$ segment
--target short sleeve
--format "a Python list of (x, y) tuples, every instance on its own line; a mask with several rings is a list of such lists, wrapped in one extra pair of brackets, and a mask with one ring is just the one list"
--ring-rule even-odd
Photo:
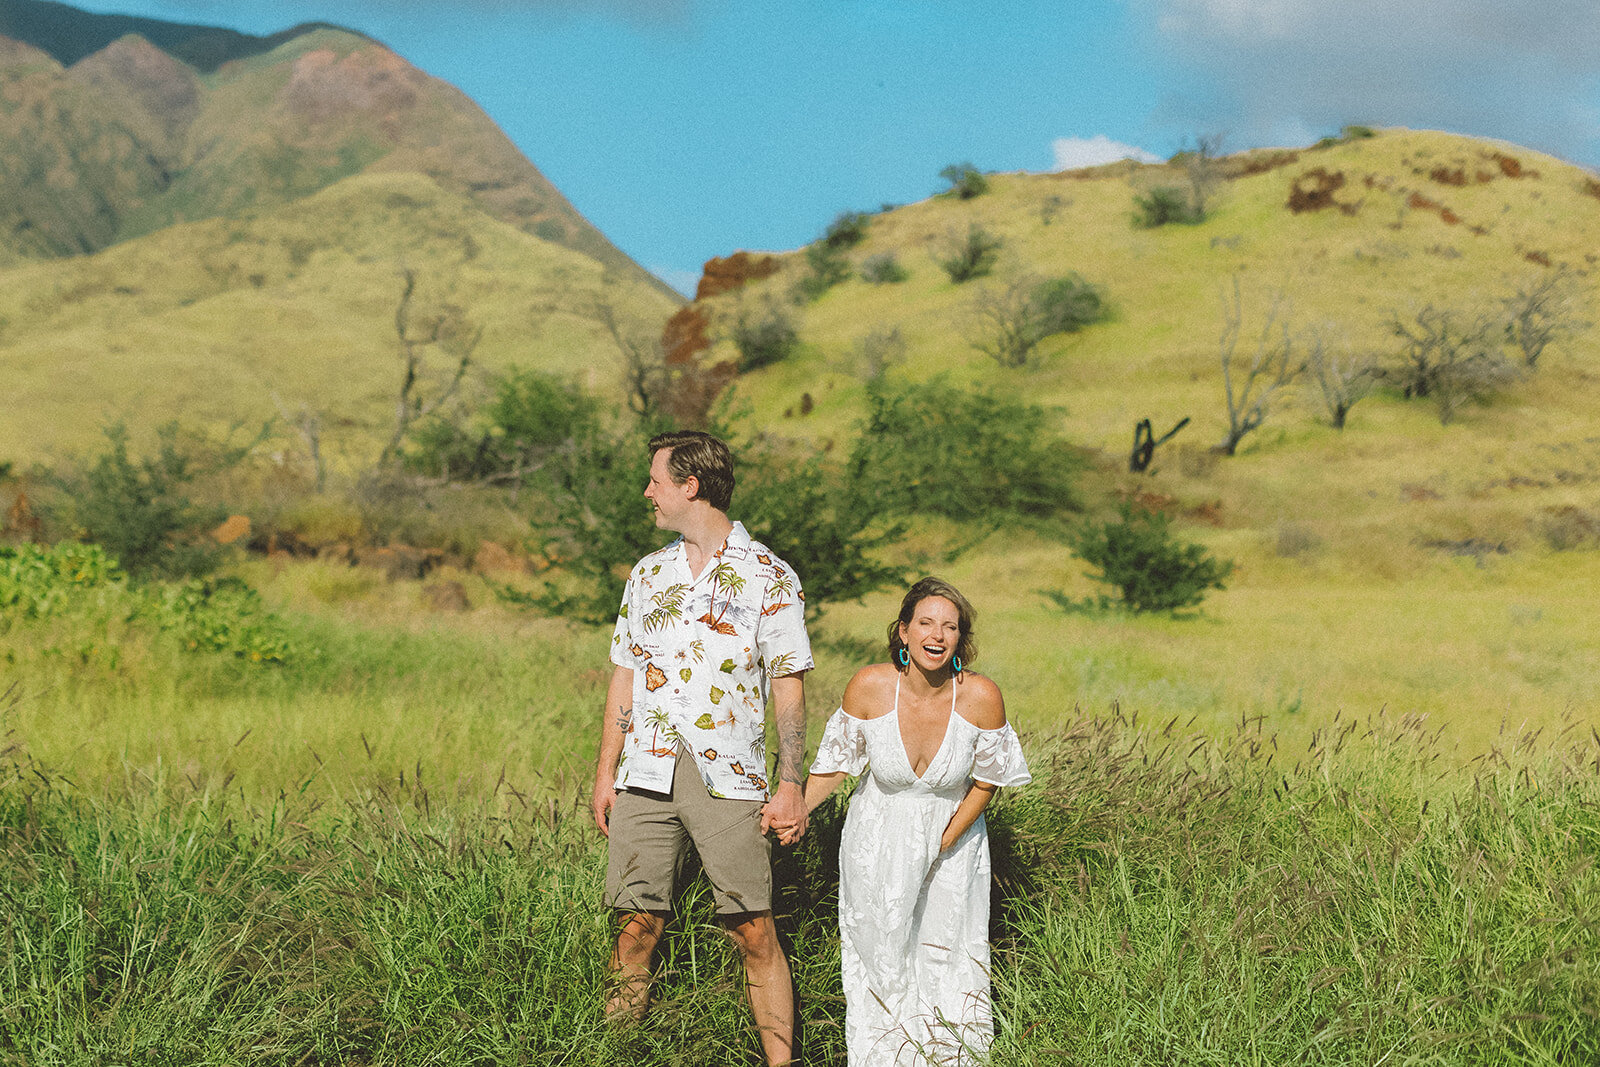
[(865, 731), (863, 721), (847, 714), (841, 706), (830, 718), (825, 728), (816, 757), (810, 769), (811, 774), (824, 774), (842, 771), (853, 776), (858, 776), (866, 769), (868, 761)]
[(633, 636), (631, 613), (630, 607), (634, 588), (634, 581), (631, 574), (625, 586), (614, 630), (610, 651), (610, 661), (618, 667), (637, 670), (639, 665), (638, 654), (632, 650), (638, 646)]
[(998, 729), (980, 731), (975, 747), (974, 762), (971, 775), (974, 780), (1003, 787), (1022, 785), (1032, 780), (1017, 734), (1008, 722)]
[(769, 583), (758, 618), (756, 645), (765, 664), (768, 677), (775, 678), (810, 670), (814, 663), (804, 620), (804, 599), (799, 580), (791, 568), (779, 561), (777, 572)]

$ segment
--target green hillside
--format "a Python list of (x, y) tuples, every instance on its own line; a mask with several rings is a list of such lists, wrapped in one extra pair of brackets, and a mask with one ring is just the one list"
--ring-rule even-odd
[(473, 358), (481, 368), (536, 367), (572, 376), (603, 395), (619, 389), (622, 356), (594, 313), (597, 301), (611, 305), (624, 324), (649, 334), (676, 304), (640, 277), (618, 278), (588, 256), (523, 232), (417, 174), (383, 173), (349, 178), (316, 195), (243, 219), (217, 219), (174, 226), (89, 256), (31, 263), (0, 272), (0, 352), (7, 369), (6, 417), (0, 420), (0, 455), (20, 462), (94, 444), (105, 421), (120, 418), (145, 429), (172, 418), (214, 428), (309, 408), (320, 413), (329, 427), (328, 454), (356, 465), (371, 456), (389, 429), (400, 366), (394, 320), (407, 268), (418, 278), (417, 310), (457, 305), (483, 333)]
[[(676, 295), (629, 259), (585, 219), (469, 98), (364, 36), (322, 24), (309, 24), (263, 39), (177, 24), (90, 16), (66, 7), (42, 18), (31, 4), (0, 6), (0, 266), (23, 259), (87, 253), (182, 222), (272, 210), (360, 172), (421, 173), (504, 223), (597, 260), (613, 273), (654, 286), (671, 300)], [(205, 63), (195, 57), (215, 45), (222, 50)]]
[[(853, 267), (888, 252), (910, 273), (906, 282), (870, 285), (858, 276), (795, 308), (790, 295), (811, 269), (800, 253), (785, 254), (778, 274), (701, 303), (723, 323), (776, 305), (795, 315), (802, 345), (794, 356), (739, 379), (735, 401), (756, 425), (826, 445), (844, 442), (864, 410), (859, 345), (867, 333), (897, 328), (906, 347), (890, 381), (945, 376), (1057, 407), (1063, 434), (1089, 451), (1105, 487), (1174, 514), (1184, 534), (1239, 562), (1228, 591), (1206, 601), (1210, 622), (1148, 625), (1065, 616), (1037, 594), (1050, 587), (1079, 597), (1100, 591), (1063, 547), (1022, 536), (991, 540), (951, 570), (988, 591), (1010, 651), (1069, 702), (1110, 700), (1223, 715), (1314, 707), (1319, 713), (1470, 708), (1482, 732), (1501, 714), (1592, 712), (1600, 649), (1587, 618), (1600, 536), (1600, 333), (1586, 327), (1600, 242), (1600, 186), (1576, 166), (1516, 147), (1439, 133), (1394, 130), (1297, 151), (1257, 151), (1225, 160), (1214, 214), (1200, 225), (1135, 226), (1135, 198), (1156, 185), (1181, 183), (1177, 167), (1123, 164), (1064, 174), (991, 174), (989, 193), (967, 200), (943, 195), (871, 216), (865, 240), (847, 252)], [(1346, 430), (1334, 430), (1305, 378), (1230, 458), (1211, 451), (1229, 430), (1219, 350), (1225, 297), (1237, 277), (1243, 302), (1243, 359), (1279, 293), (1298, 342), (1315, 326), (1341, 351), (1391, 360), (1399, 348), (1386, 323), (1427, 306), (1497, 314), (1503, 295), (1565, 266), (1571, 277), (1576, 334), (1552, 345), (1536, 369), (1442, 425), (1436, 405), (1381, 386), (1351, 410)], [(1113, 311), (1109, 321), (1047, 339), (1025, 368), (1003, 368), (970, 345), (975, 295), (1025, 274), (1052, 278), (1075, 271), (1101, 288)], [(955, 285), (935, 262), (943, 244), (975, 222), (1005, 241), (992, 276)], [(1192, 419), (1142, 476), (1126, 473), (1136, 421), (1151, 418), (1159, 435), (1184, 416)], [(1329, 208), (1296, 212), (1287, 207), (1294, 184), (1316, 168), (1343, 178)], [(879, 602), (839, 613), (864, 627), (886, 609)], [(711, 358), (735, 355), (724, 341)]]

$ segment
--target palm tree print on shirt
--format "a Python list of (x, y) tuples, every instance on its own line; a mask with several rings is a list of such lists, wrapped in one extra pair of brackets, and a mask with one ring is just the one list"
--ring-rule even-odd
[(683, 603), (688, 586), (682, 583), (676, 583), (653, 595), (650, 600), (655, 606), (653, 610), (647, 612), (643, 620), (644, 629), (647, 633), (664, 627), (682, 617)]

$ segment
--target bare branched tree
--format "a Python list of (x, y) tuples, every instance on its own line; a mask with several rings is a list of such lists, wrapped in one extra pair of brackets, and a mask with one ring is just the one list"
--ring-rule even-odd
[(1040, 313), (1033, 296), (1040, 280), (1023, 274), (1003, 286), (987, 286), (978, 290), (970, 305), (971, 321), (967, 339), (972, 347), (988, 356), (1002, 367), (1023, 367), (1044, 337)]
[[(395, 404), (395, 429), (379, 457), (379, 468), (390, 466), (413, 424), (434, 413), (456, 393), (471, 363), (472, 355), (482, 336), (482, 328), (471, 322), (462, 308), (445, 302), (421, 317), (413, 314), (412, 304), (417, 284), (415, 272), (407, 267), (402, 270), (403, 290), (395, 314), (395, 327), (403, 368)], [(427, 350), (436, 347), (450, 356), (456, 365), (433, 390), (431, 396), (424, 395)]]
[[(604, 326), (623, 357), (624, 392), (631, 411), (645, 421), (664, 419), (686, 428), (704, 426), (717, 396), (738, 372), (732, 360), (710, 364), (700, 357), (711, 347), (704, 316), (679, 314), (669, 321), (662, 332), (651, 334), (622, 320), (609, 300), (596, 300), (589, 313)], [(684, 311), (693, 312), (697, 307), (691, 303)]]
[(326, 490), (326, 466), (322, 451), (322, 419), (320, 413), (307, 405), (302, 404), (297, 411), (292, 412), (275, 391), (273, 397), (274, 403), (284, 421), (295, 428), (301, 438), (313, 467), (315, 491), (319, 494)]
[(1416, 310), (1409, 319), (1393, 312), (1388, 327), (1402, 343), (1399, 363), (1382, 373), (1397, 382), (1406, 397), (1431, 397), (1436, 403), (1441, 423), (1449, 424), (1464, 401), (1484, 398), (1517, 378), (1516, 370), (1500, 351), (1498, 340), (1501, 324), (1488, 315), (1476, 315), (1453, 308), (1438, 308), (1430, 303)]
[(1376, 382), (1379, 371), (1376, 355), (1365, 349), (1353, 349), (1334, 337), (1331, 326), (1311, 330), (1307, 337), (1307, 367), (1318, 385), (1320, 395), (1331, 425), (1336, 429), (1344, 429), (1350, 408), (1368, 395)]
[(1519, 350), (1525, 367), (1534, 369), (1543, 353), (1550, 344), (1587, 328), (1590, 324), (1579, 316), (1576, 276), (1564, 266), (1551, 271), (1542, 271), (1520, 282), (1512, 294), (1501, 301), (1506, 320), (1505, 328), (1508, 341)]
[(1233, 277), (1231, 303), (1225, 292), (1223, 298), (1224, 327), (1219, 338), (1219, 351), (1229, 422), (1227, 437), (1215, 447), (1221, 454), (1234, 455), (1241, 440), (1265, 421), (1278, 394), (1293, 384), (1304, 368), (1304, 360), (1297, 360), (1290, 328), (1290, 311), (1283, 293), (1275, 294), (1247, 364), (1238, 352), (1243, 326), (1243, 311), (1239, 280), (1237, 276)]
[(878, 326), (856, 340), (853, 349), (853, 366), (849, 369), (863, 380), (869, 382), (881, 380), (889, 368), (903, 361), (907, 350), (907, 345), (898, 326), (890, 327)]
[(1223, 179), (1221, 158), (1225, 137), (1220, 133), (1197, 135), (1195, 149), (1180, 152), (1173, 161), (1181, 165), (1188, 187), (1189, 205), (1196, 220), (1204, 220), (1213, 206), (1213, 199)]

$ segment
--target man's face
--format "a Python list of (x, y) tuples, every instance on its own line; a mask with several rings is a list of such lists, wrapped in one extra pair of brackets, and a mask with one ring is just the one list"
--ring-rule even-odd
[(689, 513), (691, 500), (698, 487), (697, 480), (691, 477), (681, 485), (673, 483), (668, 467), (671, 449), (659, 449), (653, 456), (650, 469), (650, 477), (644, 495), (654, 505), (654, 515), (656, 527), (680, 533), (684, 532), (682, 524)]

